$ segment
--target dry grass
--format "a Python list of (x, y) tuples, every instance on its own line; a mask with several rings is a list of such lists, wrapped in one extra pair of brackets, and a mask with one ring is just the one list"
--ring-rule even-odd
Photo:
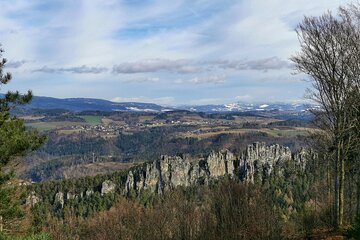
[(34, 116), (30, 115), (28, 116), (22, 116), (18, 118), (22, 119), (26, 121), (27, 120), (39, 120), (45, 118), (45, 116)]
[(112, 119), (107, 117), (103, 117), (101, 120), (102, 124), (107, 126), (108, 125), (124, 125), (127, 124), (123, 121), (116, 121)]
[(57, 133), (63, 135), (70, 135), (76, 133), (80, 133), (85, 130), (79, 129), (64, 129), (62, 130), (58, 130)]
[(316, 129), (310, 128), (301, 127), (271, 128), (263, 128), (255, 129), (251, 128), (233, 129), (225, 127), (218, 127), (214, 128), (199, 128), (203, 132), (197, 133), (191, 132), (178, 134), (178, 137), (185, 138), (191, 138), (204, 139), (216, 136), (222, 134), (240, 134), (255, 133), (253, 132), (260, 133), (265, 133), (271, 136), (276, 137), (294, 137), (298, 135), (307, 136), (316, 131)]
[(75, 125), (80, 125), (84, 123), (78, 122), (74, 122), (62, 121), (60, 122), (41, 122), (27, 123), (26, 125), (37, 129), (40, 131), (44, 131), (56, 129), (60, 129), (66, 127), (74, 126)]
[(63, 171), (64, 178), (70, 178), (88, 176), (94, 176), (100, 174), (108, 173), (121, 170), (125, 170), (136, 165), (141, 164), (141, 162), (134, 163), (112, 162), (103, 162), (99, 163), (96, 163), (84, 164), (69, 168)]
[(146, 121), (150, 121), (154, 119), (156, 117), (154, 116), (140, 116), (139, 118), (139, 122), (143, 123), (144, 122)]

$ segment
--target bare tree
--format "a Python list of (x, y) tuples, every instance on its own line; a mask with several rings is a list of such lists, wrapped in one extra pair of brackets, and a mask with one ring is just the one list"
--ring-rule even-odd
[(318, 122), (324, 136), (328, 143), (329, 147), (326, 151), (333, 152), (328, 156), (334, 156), (333, 162), (334, 176), (334, 222), (335, 226), (343, 226), (344, 204), (345, 172), (345, 164), (349, 159), (351, 152), (355, 149), (359, 139), (356, 131), (358, 118), (356, 116), (358, 113), (358, 105), (360, 69), (360, 5), (351, 4), (345, 7), (340, 7), (336, 16), (328, 12), (319, 17), (305, 17), (302, 23), (299, 24), (296, 30), (300, 44), (300, 50), (296, 55), (291, 58), (299, 72), (306, 73), (310, 78), (313, 88), (308, 90), (307, 97), (313, 100), (321, 107), (320, 110), (315, 112)]

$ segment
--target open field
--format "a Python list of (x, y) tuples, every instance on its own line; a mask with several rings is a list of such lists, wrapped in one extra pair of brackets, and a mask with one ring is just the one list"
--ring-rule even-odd
[(150, 121), (154, 119), (154, 116), (142, 116), (140, 117), (139, 118), (139, 122), (141, 122)]
[(75, 125), (79, 125), (82, 123), (80, 122), (72, 122), (65, 121), (61, 122), (42, 122), (26, 123), (26, 126), (29, 126), (37, 129), (40, 131), (47, 131), (61, 128), (65, 127), (69, 127)]
[[(72, 126), (75, 126), (84, 125), (84, 123), (85, 122), (81, 122), (63, 121), (44, 122), (38, 121), (40, 122), (36, 122), (26, 123), (26, 126), (34, 127), (40, 131), (46, 131), (64, 128)], [(85, 124), (95, 126), (95, 125), (99, 125), (102, 123), (101, 120), (102, 116), (88, 116), (84, 115), (86, 116), (79, 116), (82, 118), (87, 122)], [(31, 120), (38, 120), (35, 118), (31, 118)], [(64, 132), (64, 134), (69, 134), (69, 132)], [(73, 134), (74, 130), (68, 130), (72, 132)], [(30, 117), (26, 117), (27, 120)]]
[(117, 121), (107, 117), (102, 117), (101, 120), (102, 124), (107, 125), (117, 125), (121, 126), (126, 125), (125, 121)]
[(263, 124), (267, 124), (275, 122), (277, 122), (281, 121), (281, 120), (273, 118), (262, 117), (256, 116), (235, 116), (233, 121), (239, 124), (250, 123)]
[(77, 133), (80, 133), (84, 131), (81, 129), (61, 129), (63, 130), (58, 130), (57, 133), (60, 134), (65, 135), (69, 135)]
[(195, 132), (179, 133), (178, 136), (184, 138), (191, 138), (204, 139), (208, 138), (222, 134), (236, 134), (259, 133), (265, 133), (271, 136), (276, 137), (294, 137), (298, 135), (307, 136), (317, 130), (312, 128), (296, 127), (274, 128), (258, 128), (260, 129), (248, 128), (235, 129), (229, 128), (219, 127), (217, 128), (200, 128), (199, 131)]
[(45, 118), (45, 116), (34, 116), (30, 115), (28, 116), (24, 116), (18, 117), (26, 121), (34, 121), (39, 120)]
[(103, 122), (101, 121), (102, 117), (100, 116), (93, 116), (86, 115), (82, 116), (78, 116), (82, 118), (86, 121), (87, 124), (94, 125), (99, 125)]

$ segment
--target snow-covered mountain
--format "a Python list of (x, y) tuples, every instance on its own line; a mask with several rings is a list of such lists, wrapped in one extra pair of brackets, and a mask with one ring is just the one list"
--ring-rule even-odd
[[(319, 108), (315, 105), (300, 103), (266, 103), (268, 102), (254, 103), (238, 102), (219, 105), (186, 105), (174, 107), (166, 107), (151, 103), (127, 102), (114, 102), (100, 99), (82, 98), (76, 98), (60, 99), (56, 98), (35, 96), (29, 105), (22, 106), (28, 109), (63, 109), (73, 111), (85, 111), (89, 110), (96, 111), (121, 111), (144, 112), (163, 112), (177, 110), (184, 110), (196, 112), (214, 113), (245, 112), (259, 113), (264, 112), (289, 112), (298, 113), (307, 112), (308, 109)], [(5, 96), (0, 93), (0, 97)]]
[(303, 112), (311, 108), (317, 108), (317, 106), (308, 104), (298, 103), (269, 103), (263, 102), (259, 103), (255, 103), (235, 102), (237, 103), (232, 103), (220, 105), (209, 105), (187, 106), (181, 106), (176, 108), (186, 110), (198, 112), (256, 112), (267, 111), (265, 112), (272, 111), (284, 111)]

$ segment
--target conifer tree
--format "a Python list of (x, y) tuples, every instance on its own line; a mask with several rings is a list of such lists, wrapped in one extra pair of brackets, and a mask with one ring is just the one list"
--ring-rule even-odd
[[(17, 91), (13, 92), (9, 91), (7, 93), (0, 95), (0, 177), (0, 231), (9, 232), (16, 225), (17, 221), (22, 215), (22, 214), (19, 208), (19, 200), (16, 196), (14, 187), (6, 183), (14, 176), (13, 169), (15, 160), (19, 157), (24, 155), (29, 152), (39, 148), (46, 138), (38, 134), (38, 132), (34, 130), (30, 130), (25, 127), (24, 121), (11, 114), (11, 110), (15, 108), (16, 106), (25, 104), (30, 102), (32, 98), (32, 92), (28, 90), (28, 93), (23, 95)], [(12, 74), (3, 72), (7, 61), (1, 57), (4, 50), (0, 48), (0, 91), (2, 86), (9, 83), (12, 78)]]

